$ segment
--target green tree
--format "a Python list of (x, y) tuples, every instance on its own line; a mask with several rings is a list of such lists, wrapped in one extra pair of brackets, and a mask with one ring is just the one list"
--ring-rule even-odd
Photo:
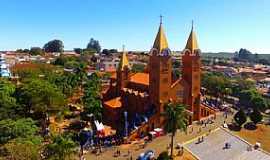
[(251, 80), (247, 80), (240, 78), (239, 78), (235, 80), (234, 83), (235, 84), (231, 87), (232, 89), (232, 94), (237, 97), (241, 96), (240, 95), (240, 92), (244, 90), (256, 89), (255, 88), (255, 82)]
[(254, 109), (252, 113), (251, 113), (249, 117), (250, 117), (251, 121), (255, 124), (256, 124), (262, 121), (263, 117), (261, 113), (258, 109)]
[(157, 158), (157, 160), (170, 160), (170, 156), (169, 156), (167, 151), (163, 151), (165, 152), (161, 152)]
[(8, 153), (8, 157), (9, 157), (13, 160), (39, 160), (41, 159), (40, 155), (39, 151), (40, 153), (41, 146), (40, 148), (40, 143), (38, 144), (32, 142), (31, 140), (23, 139), (18, 138), (10, 141), (6, 144), (4, 146)]
[(48, 157), (49, 159), (56, 160), (66, 160), (71, 159), (72, 154), (76, 153), (75, 152), (76, 143), (75, 145), (75, 143), (70, 137), (61, 135), (56, 135), (58, 136), (53, 137), (53, 139), (52, 143), (48, 144), (46, 147), (47, 152), (49, 156)]
[(52, 84), (47, 81), (39, 79), (32, 79), (23, 84), (23, 85), (18, 92), (19, 100), (21, 105), (23, 105), (25, 109), (25, 113), (32, 116), (36, 119), (37, 119), (41, 120), (43, 129), (43, 131), (46, 127), (47, 122), (46, 119), (48, 115), (52, 115), (57, 113), (61, 113), (64, 109), (65, 103), (65, 98), (61, 91), (53, 84)]
[(64, 45), (62, 41), (60, 40), (52, 40), (45, 44), (43, 48), (44, 48), (45, 52), (52, 52), (50, 53), (54, 52), (58, 52), (62, 53), (64, 50)]
[(107, 49), (103, 49), (102, 52), (102, 54), (108, 55), (111, 54), (109, 50)]
[(75, 73), (64, 72), (63, 74), (51, 74), (50, 76), (46, 76), (48, 81), (56, 85), (59, 90), (68, 97), (72, 95), (76, 89), (78, 89), (79, 86), (81, 82), (80, 81), (80, 76)]
[(88, 49), (92, 49), (99, 53), (101, 51), (101, 47), (98, 40), (96, 40), (92, 38), (91, 38), (89, 43), (88, 43), (86, 48)]
[(21, 53), (29, 53), (30, 50), (28, 49), (18, 49), (14, 52)]
[(238, 126), (240, 127), (247, 121), (247, 117), (243, 110), (241, 109), (234, 115), (234, 119)]
[(82, 54), (83, 53), (83, 49), (79, 48), (74, 48), (74, 52), (78, 54)]
[(4, 79), (0, 79), (0, 120), (8, 118), (14, 118), (18, 115), (16, 114), (19, 109), (18, 106), (16, 102), (16, 98), (14, 97), (15, 89), (15, 85), (14, 85), (8, 81)]
[(44, 51), (39, 47), (32, 47), (29, 52), (30, 54), (34, 56), (37, 55), (43, 55), (44, 53)]
[(67, 62), (74, 61), (78, 61), (80, 60), (76, 57), (72, 56), (66, 56), (62, 54), (59, 54), (61, 55), (57, 58), (56, 59), (53, 64), (56, 65), (64, 66)]
[(207, 73), (202, 75), (202, 86), (206, 88), (207, 89), (207, 93), (218, 98), (222, 98), (223, 101), (224, 96), (228, 93), (226, 88), (231, 88), (232, 84), (231, 84), (230, 80), (221, 74), (220, 74)]
[[(35, 137), (38, 131), (38, 128), (35, 123), (31, 118), (25, 118), (27, 119), (22, 119), (14, 120), (8, 119), (0, 121), (0, 143), (3, 144), (7, 143), (10, 140), (18, 138), (26, 138), (30, 139), (34, 142), (38, 142), (38, 137)], [(30, 137), (32, 138), (29, 138)], [(36, 138), (33, 138), (34, 137)]]
[(133, 64), (132, 67), (132, 72), (143, 72), (145, 68), (145, 65), (144, 64), (136, 63), (138, 64)]
[(79, 63), (78, 61), (67, 61), (64, 65), (64, 67), (70, 69), (74, 69), (78, 68), (80, 64)]
[(250, 89), (248, 90), (244, 90), (240, 92), (239, 97), (239, 101), (242, 106), (249, 107), (255, 109), (259, 109), (257, 110), (264, 111), (266, 108), (267, 110), (267, 105), (266, 101), (262, 96), (256, 89)]
[(94, 115), (96, 119), (101, 120), (102, 116), (102, 107), (100, 98), (101, 82), (99, 77), (95, 74), (95, 73), (91, 75), (90, 80), (87, 81), (84, 86), (84, 94), (83, 99), (84, 107), (83, 118), (85, 115), (92, 114)]
[(113, 53), (118, 53), (118, 50), (116, 49), (111, 49), (108, 51), (112, 54)]
[(265, 111), (263, 110), (267, 109), (267, 104), (264, 98), (259, 94), (259, 93), (255, 95), (251, 98), (252, 108), (259, 111)]
[(252, 99), (257, 96), (257, 91), (254, 89), (250, 89), (248, 90), (242, 90), (239, 94), (239, 103), (243, 106), (248, 107), (252, 107), (253, 103), (252, 105)]
[(102, 54), (104, 54), (108, 56), (108, 55), (112, 55), (114, 53), (118, 53), (118, 50), (116, 49), (103, 49), (102, 52)]
[(181, 130), (182, 131), (186, 131), (187, 125), (187, 119), (185, 110), (186, 106), (181, 104), (174, 104), (170, 103), (165, 106), (165, 111), (163, 114), (165, 118), (165, 130), (170, 133), (172, 133), (171, 140), (171, 158), (173, 158), (174, 136), (175, 136), (177, 129)]

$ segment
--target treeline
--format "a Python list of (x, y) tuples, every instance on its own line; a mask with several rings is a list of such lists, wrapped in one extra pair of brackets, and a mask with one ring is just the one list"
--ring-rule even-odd
[(265, 54), (256, 54), (258, 53), (253, 54), (253, 53), (246, 49), (241, 48), (238, 52), (235, 52), (235, 55), (233, 59), (236, 61), (248, 62), (253, 63), (258, 63), (266, 65), (270, 65), (270, 56), (266, 56)]
[(226, 77), (222, 74), (216, 73), (204, 73), (202, 76), (202, 86), (205, 88), (208, 95), (218, 98), (224, 101), (226, 100), (228, 96), (231, 96), (239, 98), (239, 106), (236, 107), (248, 109), (249, 108), (256, 109), (262, 111), (262, 112), (269, 108), (270, 108), (270, 104), (269, 100), (265, 98), (257, 91), (255, 86), (255, 82), (250, 80), (246, 80), (241, 78), (233, 78), (233, 79)]
[[(62, 53), (64, 50), (64, 45), (63, 41), (56, 39), (55, 39), (48, 42), (42, 47), (32, 47), (29, 49), (17, 49), (16, 52), (21, 53), (28, 53), (32, 55), (42, 55), (45, 53)], [(101, 49), (101, 47), (99, 41), (92, 38), (91, 38), (86, 47), (87, 48), (74, 48), (74, 52), (78, 53), (76, 54), (89, 53), (100, 53)]]
[[(57, 65), (41, 64), (21, 64), (13, 68), (12, 72), (18, 76), (19, 80), (15, 83), (3, 78), (0, 79), (0, 158), (7, 159), (37, 160), (42, 159), (66, 159), (75, 154), (81, 140), (78, 131), (72, 129), (68, 129), (63, 132), (58, 132), (50, 122), (50, 117), (54, 117), (56, 121), (60, 122), (65, 119), (71, 116), (79, 120), (81, 124), (86, 124), (84, 120), (89, 120), (88, 115), (92, 115), (95, 119), (102, 119), (102, 109), (100, 97), (100, 77), (95, 73), (87, 77), (85, 62), (78, 58), (68, 58), (57, 61)], [(81, 114), (75, 116), (68, 105), (69, 100), (76, 92), (84, 92), (78, 103), (83, 106)], [(69, 65), (74, 68), (74, 72), (66, 72), (59, 65)], [(76, 125), (77, 128), (84, 127), (83, 125)], [(70, 65), (72, 62), (77, 64)]]

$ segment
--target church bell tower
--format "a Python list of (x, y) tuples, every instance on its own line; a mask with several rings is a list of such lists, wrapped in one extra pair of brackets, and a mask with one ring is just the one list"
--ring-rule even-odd
[(182, 72), (182, 77), (186, 83), (184, 97), (184, 104), (186, 104), (189, 108), (189, 110), (193, 112), (193, 120), (200, 120), (201, 116), (200, 96), (201, 78), (201, 73), (200, 69), (201, 65), (200, 56), (201, 52), (198, 46), (196, 35), (193, 28), (193, 22), (192, 24), (192, 28), (185, 48), (183, 52), (182, 61), (182, 67), (183, 65)]
[(125, 50), (123, 45), (123, 52), (121, 56), (120, 62), (118, 66), (117, 73), (117, 86), (116, 84), (117, 90), (117, 96), (120, 96), (121, 90), (125, 87), (128, 80), (129, 73), (130, 69), (130, 67), (129, 63), (128, 58), (125, 51)]
[(149, 86), (150, 98), (151, 104), (155, 106), (157, 109), (159, 113), (163, 112), (163, 105), (161, 104), (167, 103), (169, 100), (169, 94), (171, 82), (171, 76), (172, 68), (170, 51), (168, 47), (168, 43), (165, 34), (162, 24), (162, 16), (161, 19), (159, 29), (155, 39), (153, 47), (150, 52), (149, 63), (149, 78), (150, 82)]

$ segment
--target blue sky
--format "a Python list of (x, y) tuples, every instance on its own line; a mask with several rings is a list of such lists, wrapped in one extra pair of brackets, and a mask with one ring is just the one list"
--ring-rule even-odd
[(32, 46), (42, 46), (51, 39), (60, 39), (64, 41), (65, 49), (72, 49), (76, 47), (85, 47), (91, 37), (99, 40), (103, 48), (120, 48), (125, 43), (127, 50), (149, 50), (153, 43), (158, 27), (160, 13), (164, 16), (163, 23), (167, 36), (170, 48), (173, 50), (182, 50), (185, 45), (191, 26), (191, 20), (194, 19), (195, 29), (198, 37), (199, 45), (202, 51), (234, 51), (238, 50), (242, 47), (258, 53), (270, 53), (270, 0), (0, 0), (0, 50), (10, 50), (20, 48), (29, 48)]

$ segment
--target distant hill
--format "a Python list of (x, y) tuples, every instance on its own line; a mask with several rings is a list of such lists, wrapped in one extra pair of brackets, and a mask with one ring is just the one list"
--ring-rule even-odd
[(204, 52), (203, 54), (202, 52), (202, 57), (207, 58), (226, 58), (227, 59), (228, 58), (229, 59), (234, 57), (235, 55), (235, 53), (225, 52), (216, 52), (218, 53), (210, 52)]
[(262, 59), (269, 59), (270, 61), (270, 54), (258, 54), (258, 56)]
[[(202, 57), (207, 58), (233, 58), (236, 54), (237, 53), (225, 52), (216, 52), (218, 53), (210, 52), (204, 52), (206, 53), (202, 53)], [(258, 55), (258, 59), (265, 59), (270, 60), (270, 54), (256, 54)], [(253, 55), (255, 55), (254, 53)]]

